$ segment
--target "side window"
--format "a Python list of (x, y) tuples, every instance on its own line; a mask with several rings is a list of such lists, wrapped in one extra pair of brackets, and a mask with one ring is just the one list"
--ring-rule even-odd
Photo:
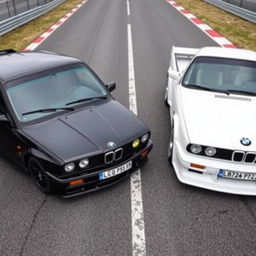
[(6, 108), (1, 94), (0, 92), (0, 114), (5, 114), (6, 112)]

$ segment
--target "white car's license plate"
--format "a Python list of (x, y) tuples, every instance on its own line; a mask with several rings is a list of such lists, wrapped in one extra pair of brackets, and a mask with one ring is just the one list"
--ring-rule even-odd
[(102, 180), (107, 179), (122, 173), (132, 168), (132, 161), (131, 161), (127, 162), (127, 163), (123, 165), (107, 171), (99, 173), (99, 180)]
[(256, 173), (248, 173), (235, 171), (225, 170), (220, 169), (218, 175), (219, 177), (226, 178), (234, 179), (247, 180), (251, 180), (256, 181)]

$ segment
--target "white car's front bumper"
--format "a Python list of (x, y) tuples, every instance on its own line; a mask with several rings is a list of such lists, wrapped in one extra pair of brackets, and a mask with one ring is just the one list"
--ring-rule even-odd
[[(227, 193), (245, 195), (256, 195), (256, 181), (239, 180), (217, 177), (220, 169), (235, 171), (252, 173), (256, 173), (256, 166), (247, 164), (241, 164), (223, 160), (198, 156), (187, 152), (185, 148), (177, 141), (174, 141), (173, 148), (173, 154), (172, 161), (174, 169), (178, 178), (180, 182), (190, 185), (208, 189)], [(205, 166), (204, 170), (191, 167), (191, 163), (197, 164)], [(198, 171), (200, 172), (193, 172)]]

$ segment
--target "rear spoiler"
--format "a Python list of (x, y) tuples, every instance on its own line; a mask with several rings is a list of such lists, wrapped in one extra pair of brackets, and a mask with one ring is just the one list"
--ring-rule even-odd
[(172, 46), (171, 57), (171, 61), (170, 65), (174, 71), (178, 72), (178, 73), (182, 74), (196, 54), (197, 54), (200, 49), (198, 48), (194, 48), (178, 47)]
[(16, 51), (12, 49), (3, 49), (5, 50), (0, 50), (0, 55), (11, 54), (12, 53), (16, 53)]

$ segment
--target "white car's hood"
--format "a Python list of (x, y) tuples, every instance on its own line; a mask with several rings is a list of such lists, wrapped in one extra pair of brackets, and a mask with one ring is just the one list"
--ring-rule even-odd
[[(203, 145), (241, 150), (252, 151), (256, 151), (256, 102), (255, 97), (251, 97), (240, 95), (231, 94), (230, 96), (224, 94), (185, 88), (180, 86), (181, 105), (183, 109), (183, 115), (188, 136), (191, 143), (195, 143)], [(249, 146), (242, 145), (240, 141), (243, 138), (249, 138), (253, 143)]]

